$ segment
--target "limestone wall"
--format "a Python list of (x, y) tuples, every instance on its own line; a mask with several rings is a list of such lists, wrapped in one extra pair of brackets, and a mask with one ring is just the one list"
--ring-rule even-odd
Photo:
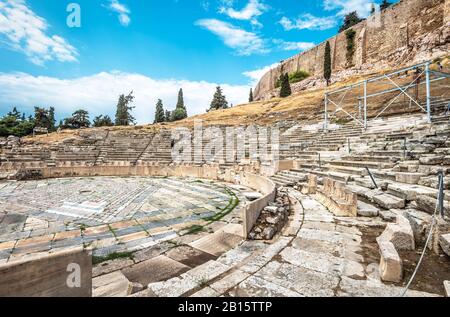
[[(90, 253), (81, 247), (72, 250), (55, 253), (49, 256), (44, 256), (21, 262), (16, 262), (0, 266), (0, 297), (91, 297), (92, 291), (92, 261)], [(79, 272), (79, 279), (75, 276)], [(78, 267), (71, 266), (75, 263)], [(69, 279), (70, 284), (66, 283)]]
[[(332, 52), (332, 66), (334, 74), (348, 69), (359, 70), (383, 70), (390, 67), (397, 67), (403, 64), (410, 64), (432, 58), (449, 52), (450, 48), (448, 36), (448, 28), (444, 25), (450, 21), (450, 0), (401, 0), (400, 2), (385, 10), (380, 14), (373, 16), (353, 27), (356, 32), (355, 41), (356, 47), (352, 62), (347, 62), (347, 41), (345, 31), (329, 39)], [(326, 41), (311, 49), (292, 57), (264, 75), (254, 90), (256, 100), (267, 99), (269, 92), (274, 89), (277, 80), (282, 72), (292, 72), (298, 70), (306, 70), (314, 77), (322, 77)]]
[(269, 203), (274, 201), (276, 194), (276, 187), (274, 183), (270, 180), (264, 177), (258, 175), (246, 173), (242, 175), (240, 179), (240, 183), (251, 188), (258, 189), (264, 196), (257, 200), (252, 202), (246, 206), (243, 212), (244, 219), (243, 220), (244, 232), (244, 236), (247, 237), (256, 223), (262, 211)]

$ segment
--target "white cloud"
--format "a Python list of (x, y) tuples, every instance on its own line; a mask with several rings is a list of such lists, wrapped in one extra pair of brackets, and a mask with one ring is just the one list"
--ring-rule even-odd
[(73, 62), (77, 60), (77, 50), (72, 46), (62, 37), (55, 35), (47, 35), (48, 27), (49, 27), (46, 20), (34, 13), (27, 5), (25, 0), (4, 0), (0, 5), (0, 43), (4, 43), (11, 49), (21, 52), (26, 55), (31, 62), (38, 65), (43, 65), (47, 61), (56, 60), (62, 62)]
[(315, 45), (315, 43), (309, 42), (290, 42), (282, 40), (276, 39), (272, 41), (277, 45), (279, 49), (286, 51), (293, 51), (291, 50), (304, 51), (313, 48)]
[(335, 10), (339, 10), (338, 15), (343, 16), (348, 13), (355, 11), (359, 14), (360, 17), (365, 17), (369, 16), (372, 6), (372, 2), (365, 0), (324, 0), (323, 6), (325, 10), (329, 10), (330, 11)]
[(240, 10), (235, 10), (232, 6), (232, 1), (225, 1), (225, 5), (221, 6), (218, 12), (225, 14), (231, 18), (239, 20), (243, 20), (250, 21), (252, 25), (260, 27), (263, 25), (256, 19), (261, 15), (268, 10), (268, 6), (263, 3), (262, 1), (258, 0), (249, 0), (246, 6)]
[(266, 53), (269, 51), (265, 46), (264, 40), (260, 38), (257, 34), (243, 30), (231, 24), (215, 19), (204, 19), (196, 21), (196, 24), (208, 30), (221, 38), (225, 45), (235, 50), (237, 54), (247, 56), (256, 53)]
[[(0, 93), (2, 97), (0, 101), (0, 112), (4, 114), (13, 106), (17, 106), (19, 110), (23, 112), (32, 113), (34, 106), (55, 106), (58, 118), (66, 117), (76, 110), (82, 108), (89, 111), (91, 119), (100, 114), (107, 114), (114, 118), (118, 96), (122, 94), (126, 94), (133, 90), (135, 97), (133, 113), (137, 120), (141, 124), (153, 122), (157, 99), (162, 98), (165, 109), (171, 110), (175, 108), (178, 90), (183, 87), (185, 102), (189, 115), (204, 113), (209, 106), (217, 84), (203, 81), (195, 81), (168, 79), (164, 80), (156, 80), (140, 74), (117, 72), (103, 72), (90, 76), (65, 80), (52, 77), (38, 76), (38, 77), (23, 73), (0, 73)], [(229, 103), (236, 105), (247, 101), (250, 85), (235, 85), (221, 84)]]
[(336, 26), (338, 22), (334, 16), (328, 17), (316, 17), (311, 14), (307, 13), (300, 16), (293, 21), (286, 17), (282, 17), (282, 18), (279, 22), (287, 32), (294, 29), (301, 30), (307, 29), (308, 30), (326, 30), (332, 28)]
[(122, 4), (117, 0), (111, 0), (109, 5), (108, 8), (109, 9), (114, 12), (118, 13), (118, 17), (120, 24), (124, 26), (128, 26), (131, 21), (131, 20), (130, 16), (131, 12), (126, 6)]
[(251, 80), (250, 85), (252, 86), (256, 86), (256, 85), (265, 73), (266, 73), (272, 69), (276, 68), (279, 64), (280, 63), (274, 63), (274, 64), (263, 67), (255, 70), (249, 71), (244, 72), (243, 75), (247, 77)]

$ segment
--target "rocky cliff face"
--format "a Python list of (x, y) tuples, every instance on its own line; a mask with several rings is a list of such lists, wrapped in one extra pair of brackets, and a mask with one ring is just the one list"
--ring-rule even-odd
[[(344, 31), (329, 40), (332, 50), (333, 81), (352, 74), (366, 74), (372, 72), (420, 62), (450, 53), (450, 0), (403, 0), (380, 13), (372, 16), (352, 28), (356, 33), (354, 38), (355, 50), (350, 59), (347, 55), (347, 39)], [(294, 92), (306, 88), (324, 86), (323, 72), (325, 41), (312, 49), (292, 57), (264, 75), (256, 87), (254, 93), (256, 100), (266, 100), (276, 95), (275, 84), (281, 73), (305, 70), (311, 74), (310, 78), (303, 82), (294, 85)]]

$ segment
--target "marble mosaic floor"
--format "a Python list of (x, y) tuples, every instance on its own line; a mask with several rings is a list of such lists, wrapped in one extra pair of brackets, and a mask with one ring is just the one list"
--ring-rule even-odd
[[(239, 210), (246, 202), (243, 192), (252, 192), (250, 188), (206, 180), (194, 179), (134, 177), (94, 177), (92, 178), (69, 178), (19, 182), (11, 181), (0, 183), (0, 263), (35, 254), (53, 252), (58, 249), (82, 244), (93, 248), (95, 256), (104, 256), (113, 252), (132, 251), (157, 244), (162, 241), (167, 241), (211, 224), (210, 217), (224, 214), (219, 223), (225, 224), (241, 222)], [(240, 202), (229, 214), (228, 210), (233, 202)]]

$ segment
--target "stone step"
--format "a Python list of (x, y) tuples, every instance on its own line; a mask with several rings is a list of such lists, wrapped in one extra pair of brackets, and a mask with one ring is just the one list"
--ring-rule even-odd
[(391, 168), (396, 164), (387, 162), (383, 163), (381, 162), (365, 161), (350, 161), (340, 160), (338, 161), (330, 161), (329, 164), (334, 165), (342, 166), (357, 167), (363, 168), (367, 167), (376, 169)]
[(379, 213), (379, 209), (376, 207), (370, 204), (358, 200), (358, 216), (367, 217), (378, 217)]
[(290, 186), (294, 185), (294, 181), (293, 181), (276, 175), (269, 178), (273, 181), (274, 181), (275, 184), (279, 186)]
[(405, 200), (389, 194), (383, 193), (384, 194), (377, 195), (373, 197), (373, 201), (378, 205), (383, 208), (388, 210), (391, 209), (401, 209), (405, 208), (406, 204)]
[(368, 175), (368, 173), (366, 169), (362, 168), (345, 166), (341, 166), (329, 164), (327, 164), (323, 166), (323, 167), (329, 170), (353, 175), (364, 176)]

